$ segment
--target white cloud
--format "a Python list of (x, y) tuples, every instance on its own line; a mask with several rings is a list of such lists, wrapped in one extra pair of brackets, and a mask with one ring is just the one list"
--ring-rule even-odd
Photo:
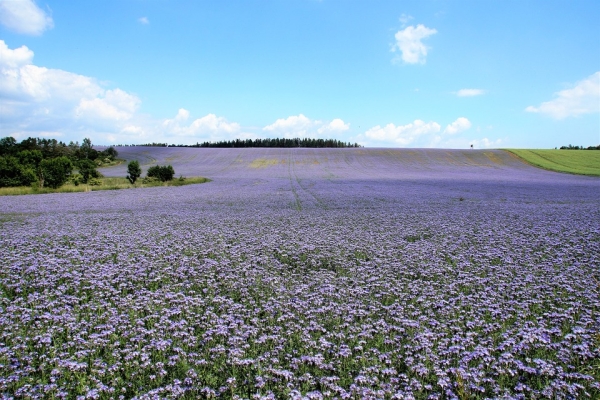
[(579, 82), (572, 88), (563, 90), (555, 93), (555, 99), (543, 103), (538, 107), (530, 106), (525, 109), (525, 111), (545, 114), (556, 119), (579, 116), (584, 114), (600, 112), (600, 70), (585, 79)]
[[(93, 78), (57, 69), (51, 69), (37, 66), (33, 64), (34, 53), (25, 46), (14, 49), (8, 48), (4, 41), (0, 39), (0, 95), (2, 123), (0, 127), (1, 136), (14, 135), (42, 136), (49, 132), (69, 133), (74, 136), (96, 132), (119, 132), (124, 122), (133, 119), (141, 101), (135, 96), (120, 89), (107, 90)], [(73, 137), (74, 141), (82, 139)]]
[(475, 140), (464, 136), (461, 133), (471, 128), (472, 124), (466, 117), (459, 117), (453, 122), (448, 124), (442, 132), (442, 126), (437, 122), (433, 121), (427, 122), (418, 119), (406, 125), (396, 125), (392, 123), (382, 126), (378, 125), (355, 137), (349, 139), (365, 146), (419, 147), (448, 148), (468, 148), (472, 143), (476, 143), (480, 148), (487, 147), (498, 147), (499, 141), (493, 141), (486, 139)]
[(420, 136), (440, 132), (441, 126), (435, 122), (430, 122), (426, 123), (421, 120), (415, 120), (413, 123), (397, 126), (391, 123), (382, 128), (379, 124), (365, 132), (365, 136), (372, 141), (379, 142), (387, 142), (402, 146), (411, 145)]
[(228, 121), (222, 117), (218, 117), (214, 114), (209, 114), (201, 118), (195, 120), (189, 127), (195, 132), (199, 132), (222, 133), (229, 135), (236, 133), (240, 131), (240, 125), (237, 123)]
[(146, 25), (150, 23), (148, 18), (146, 17), (142, 17), (137, 20), (142, 24), (145, 24)]
[[(66, 71), (41, 67), (33, 64), (34, 52), (25, 46), (14, 49), (8, 48), (4, 41), (0, 41), (0, 137), (11, 136), (18, 138), (29, 137), (60, 137), (67, 141), (79, 141), (88, 136), (95, 143), (135, 143), (162, 142), (193, 143), (206, 140), (210, 141), (227, 140), (238, 138), (257, 138), (254, 134), (242, 131), (240, 124), (212, 114), (190, 121), (190, 111), (180, 108), (173, 119), (160, 120), (138, 113), (141, 103), (138, 97), (119, 88), (104, 88), (96, 79)], [(322, 127), (330, 131), (343, 130), (346, 126), (340, 119)]]
[(402, 30), (398, 31), (395, 35), (396, 42), (391, 49), (394, 53), (397, 49), (402, 53), (401, 58), (404, 63), (410, 64), (425, 63), (428, 49), (422, 42), (422, 40), (438, 32), (437, 30), (428, 28), (421, 24), (415, 26), (409, 26)]
[(41, 35), (45, 30), (53, 27), (53, 20), (49, 15), (37, 6), (33, 0), (4, 0), (0, 2), (0, 23), (8, 29), (20, 34), (33, 35)]
[(445, 128), (444, 133), (452, 135), (466, 130), (470, 128), (471, 127), (471, 123), (467, 118), (463, 117), (459, 117), (459, 118), (450, 124)]
[(502, 139), (491, 140), (486, 137), (486, 138), (471, 140), (471, 145), (472, 143), (474, 148), (498, 148), (503, 143)]
[(272, 132), (276, 134), (281, 134), (285, 137), (291, 138), (307, 136), (309, 131), (311, 131), (315, 123), (301, 113), (297, 116), (291, 116), (285, 119), (278, 119), (272, 124), (264, 127), (263, 130), (268, 132)]
[(328, 123), (318, 120), (312, 120), (302, 114), (295, 116), (290, 116), (284, 119), (277, 119), (274, 123), (264, 127), (263, 130), (277, 136), (282, 136), (286, 138), (329, 136), (340, 133), (349, 129), (349, 125), (340, 119), (335, 119)]
[(7, 68), (18, 68), (24, 65), (31, 64), (33, 59), (34, 53), (25, 46), (22, 46), (18, 48), (13, 50), (9, 49), (3, 40), (0, 40), (0, 67)]
[(188, 119), (189, 117), (189, 111), (185, 109), (181, 108), (180, 108), (175, 118), (175, 120), (180, 121), (184, 121)]
[(121, 131), (122, 133), (138, 135), (143, 135), (144, 131), (144, 130), (142, 127), (134, 125), (126, 125)]
[(216, 116), (215, 114), (209, 114), (190, 123), (189, 125), (185, 124), (189, 117), (189, 111), (181, 108), (173, 119), (167, 119), (162, 122), (162, 130), (168, 136), (182, 138), (193, 138), (199, 141), (202, 140), (214, 141), (223, 140), (229, 140), (242, 134), (240, 125), (234, 122), (230, 122), (225, 118)]
[(349, 129), (350, 125), (349, 123), (344, 123), (344, 121), (340, 119), (334, 119), (328, 124), (326, 124), (317, 129), (318, 134), (325, 134), (329, 133), (334, 134), (340, 133)]
[(78, 117), (96, 118), (121, 121), (130, 119), (138, 108), (140, 101), (137, 97), (119, 89), (105, 91), (104, 97), (96, 97), (92, 99), (82, 99), (75, 111)]
[(481, 95), (485, 93), (485, 91), (481, 89), (461, 89), (455, 94), (459, 97), (470, 97), (477, 96)]

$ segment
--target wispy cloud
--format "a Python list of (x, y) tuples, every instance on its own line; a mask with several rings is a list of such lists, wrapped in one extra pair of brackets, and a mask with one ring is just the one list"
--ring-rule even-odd
[(404, 13), (400, 16), (399, 20), (401, 23), (403, 28), (404, 27), (408, 24), (408, 22), (413, 19), (414, 19), (411, 15), (405, 14)]
[(149, 24), (150, 22), (148, 18), (146, 17), (142, 17), (138, 19), (138, 23), (139, 22), (143, 24)]
[(0, 2), (0, 23), (8, 29), (17, 33), (22, 34), (37, 36), (41, 35), (45, 30), (53, 27), (53, 20), (47, 13), (36, 5), (35, 1), (31, 0), (4, 0)]
[(579, 82), (572, 88), (563, 90), (555, 93), (555, 99), (542, 103), (539, 107), (529, 106), (524, 111), (545, 114), (556, 119), (561, 119), (578, 116), (585, 114), (600, 112), (600, 70)]
[(477, 96), (481, 95), (485, 93), (485, 91), (481, 89), (461, 89), (455, 93), (459, 97), (470, 97)]

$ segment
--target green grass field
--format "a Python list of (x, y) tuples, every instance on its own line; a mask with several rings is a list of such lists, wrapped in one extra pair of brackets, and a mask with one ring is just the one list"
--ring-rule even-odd
[(132, 186), (126, 178), (106, 177), (100, 179), (102, 185), (97, 185), (93, 186), (84, 184), (75, 185), (69, 182), (57, 189), (30, 187), (26, 186), (18, 187), (8, 187), (0, 188), (0, 196), (35, 194), (56, 193), (88, 192), (90, 191), (111, 190), (163, 186), (179, 186), (209, 182), (209, 178), (199, 177), (192, 177), (181, 180), (176, 178), (171, 181), (165, 182), (155, 182), (143, 184), (141, 179)]
[(600, 151), (594, 150), (566, 150), (544, 149), (537, 150), (515, 149), (504, 149), (514, 154), (528, 163), (534, 166), (553, 171), (575, 174), (594, 176), (600, 176)]

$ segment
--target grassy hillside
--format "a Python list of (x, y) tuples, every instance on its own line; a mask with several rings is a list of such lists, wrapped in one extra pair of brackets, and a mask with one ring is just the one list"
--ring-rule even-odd
[(514, 154), (529, 164), (545, 169), (553, 171), (594, 176), (600, 176), (600, 151), (588, 150), (556, 150), (548, 149), (536, 150), (514, 149), (505, 149)]

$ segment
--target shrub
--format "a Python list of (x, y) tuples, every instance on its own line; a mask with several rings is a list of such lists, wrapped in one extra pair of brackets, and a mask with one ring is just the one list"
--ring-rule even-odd
[(163, 182), (172, 180), (175, 173), (174, 169), (171, 165), (161, 166), (157, 165), (149, 168), (147, 172), (147, 177), (153, 177), (158, 179)]
[(131, 184), (134, 184), (139, 177), (140, 177), (142, 172), (138, 161), (134, 160), (135, 161), (130, 161), (128, 164), (128, 173), (127, 178)]
[(36, 181), (36, 176), (31, 166), (20, 164), (18, 158), (11, 156), (1, 157), (0, 155), (0, 187), (28, 186), (32, 182)]
[(159, 182), (161, 181), (157, 178), (155, 177), (151, 177), (147, 176), (143, 178), (142, 181), (143, 184), (150, 184)]
[(83, 179), (81, 175), (77, 173), (73, 174), (72, 174), (69, 179), (75, 186), (79, 186), (80, 183), (82, 183), (82, 179)]
[(92, 179), (97, 179), (102, 176), (96, 169), (96, 163), (88, 159), (83, 159), (78, 162), (78, 169), (80, 174), (82, 178), (82, 183), (88, 183)]
[(118, 153), (116, 149), (112, 146), (109, 147), (101, 152), (102, 156), (105, 157), (105, 163), (107, 158), (109, 160), (109, 162), (115, 160), (118, 155)]
[(73, 166), (70, 160), (64, 156), (55, 158), (42, 160), (40, 164), (40, 186), (42, 187), (46, 185), (51, 188), (55, 189), (63, 185), (67, 181), (70, 176)]

